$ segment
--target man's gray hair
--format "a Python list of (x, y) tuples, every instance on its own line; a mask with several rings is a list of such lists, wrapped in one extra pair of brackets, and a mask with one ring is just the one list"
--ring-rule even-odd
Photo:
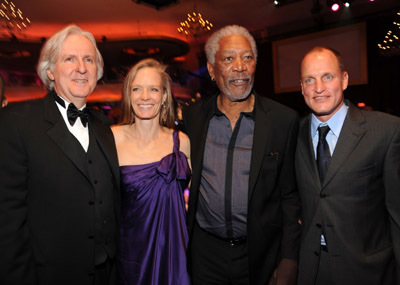
[(230, 25), (224, 27), (217, 31), (212, 34), (210, 38), (206, 41), (205, 49), (207, 60), (213, 67), (215, 63), (215, 58), (216, 54), (219, 49), (219, 43), (220, 39), (227, 36), (236, 35), (241, 35), (248, 39), (250, 43), (254, 57), (257, 63), (257, 48), (256, 43), (253, 37), (246, 28), (236, 25)]
[(94, 37), (90, 32), (82, 30), (81, 28), (75, 25), (69, 25), (55, 34), (47, 40), (42, 49), (41, 52), (37, 67), (37, 72), (40, 78), (44, 84), (47, 90), (52, 90), (54, 87), (54, 81), (49, 78), (47, 74), (47, 70), (54, 71), (54, 66), (60, 54), (61, 47), (66, 38), (71, 35), (80, 35), (86, 37), (94, 46), (96, 50), (97, 79), (98, 80), (102, 77), (103, 73), (103, 68), (104, 64), (103, 59), (96, 45), (96, 42)]

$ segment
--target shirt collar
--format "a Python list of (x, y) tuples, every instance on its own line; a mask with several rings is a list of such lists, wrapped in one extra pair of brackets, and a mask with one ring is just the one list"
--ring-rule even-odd
[[(211, 109), (209, 113), (209, 119), (211, 119), (214, 115), (216, 116), (220, 116), (224, 115), (218, 108), (217, 104), (217, 100), (218, 96), (214, 96), (214, 97), (212, 100)], [(255, 106), (254, 106), (252, 111), (250, 112), (241, 112), (241, 114), (254, 120), (255, 120)], [(250, 93), (253, 94), (253, 93), (254, 92)], [(255, 96), (257, 96), (256, 94)]]
[(328, 125), (330, 129), (330, 133), (331, 132), (337, 137), (339, 137), (340, 132), (347, 114), (348, 110), (349, 107), (344, 103), (341, 107), (328, 121), (324, 122), (323, 122), (316, 118), (317, 117), (313, 114), (312, 113), (311, 128), (311, 133), (312, 137), (313, 137), (318, 134), (318, 127), (321, 125)]

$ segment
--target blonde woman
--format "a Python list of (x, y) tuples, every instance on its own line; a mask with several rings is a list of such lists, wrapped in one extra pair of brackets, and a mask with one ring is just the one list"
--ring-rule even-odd
[(188, 137), (184, 134), (174, 129), (175, 115), (169, 78), (164, 66), (154, 59), (145, 59), (136, 64), (130, 71), (125, 80), (121, 107), (122, 111), (121, 124), (113, 128), (117, 149), (121, 175), (121, 214), (119, 264), (119, 274), (120, 284), (170, 284), (190, 284), (186, 268), (186, 251), (188, 238), (185, 220), (186, 216), (183, 190), (187, 187), (190, 177), (190, 145)]

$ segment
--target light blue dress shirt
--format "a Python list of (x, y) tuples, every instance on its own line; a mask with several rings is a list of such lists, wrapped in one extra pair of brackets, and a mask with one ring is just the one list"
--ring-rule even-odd
[[(331, 155), (332, 156), (334, 152), (341, 130), (348, 111), (348, 106), (343, 103), (341, 107), (329, 120), (325, 122), (321, 122), (314, 114), (312, 114), (311, 127), (311, 133), (312, 139), (315, 158), (316, 160), (316, 150), (319, 138), (318, 129), (319, 126), (324, 126), (328, 125), (330, 129), (326, 137), (327, 143), (328, 143)], [(323, 234), (321, 234), (321, 244), (323, 247), (327, 245)]]
[(327, 135), (326, 139), (330, 149), (331, 156), (332, 156), (335, 148), (346, 116), (348, 111), (348, 107), (344, 103), (339, 110), (326, 122), (322, 122), (312, 113), (311, 128), (311, 133), (315, 158), (316, 160), (316, 150), (319, 138), (318, 129), (319, 125), (324, 126), (328, 125), (330, 129)]

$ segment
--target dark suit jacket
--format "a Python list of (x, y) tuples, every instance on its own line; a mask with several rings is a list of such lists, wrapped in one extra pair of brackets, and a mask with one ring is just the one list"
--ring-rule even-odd
[[(299, 205), (294, 170), (294, 156), (296, 140), (298, 129), (298, 116), (294, 111), (269, 99), (256, 95), (255, 106), (255, 125), (250, 170), (248, 194), (248, 206), (247, 229), (250, 284), (266, 284), (271, 276), (280, 258), (288, 258), (297, 260), (299, 235), (298, 216)], [(188, 217), (188, 230), (191, 237), (196, 215), (205, 144), (208, 129), (210, 105), (218, 96), (214, 96), (208, 100), (191, 106), (183, 112), (184, 123), (191, 142), (192, 179), (190, 193)]]
[(400, 119), (380, 112), (361, 111), (347, 101), (349, 109), (323, 183), (319, 181), (310, 131), (311, 115), (307, 117), (301, 122), (296, 157), (296, 170), (302, 208), (302, 232), (298, 284), (314, 284), (318, 266), (322, 217), (324, 218), (331, 265), (332, 284), (398, 284), (395, 278), (396, 272), (400, 272)]
[[(0, 285), (45, 284), (53, 285), (68, 284), (91, 284), (94, 267), (94, 240), (90, 237), (94, 231), (95, 212), (93, 204), (94, 196), (94, 188), (79, 163), (79, 154), (73, 151), (71, 140), (75, 139), (68, 129), (60, 113), (52, 96), (48, 95), (45, 99), (12, 104), (0, 111)], [(115, 193), (115, 216), (119, 216), (119, 169), (113, 136), (108, 126), (97, 112), (91, 111), (89, 115), (89, 125), (112, 170), (115, 188), (109, 190)]]

